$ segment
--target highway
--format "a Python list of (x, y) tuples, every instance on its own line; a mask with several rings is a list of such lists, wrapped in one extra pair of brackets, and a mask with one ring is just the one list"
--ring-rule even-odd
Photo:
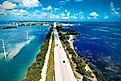
[(55, 81), (76, 81), (76, 79), (73, 73), (71, 66), (67, 57), (66, 52), (65, 52), (60, 40), (59, 37), (58, 33), (56, 29), (56, 26), (54, 26), (54, 38), (55, 42), (54, 55), (55, 70)]

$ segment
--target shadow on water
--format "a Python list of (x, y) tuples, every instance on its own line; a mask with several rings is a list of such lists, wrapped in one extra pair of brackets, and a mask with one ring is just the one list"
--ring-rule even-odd
[(11, 60), (10, 61), (3, 59), (0, 60), (0, 81), (19, 81), (23, 78), (24, 78), (25, 75), (29, 67), (35, 59), (35, 58), (37, 54), (40, 49), (40, 45), (41, 45), (45, 37), (46, 36), (42, 35), (38, 37), (37, 37), (30, 42), (32, 43), (25, 45), (27, 46), (24, 46), (18, 54)]

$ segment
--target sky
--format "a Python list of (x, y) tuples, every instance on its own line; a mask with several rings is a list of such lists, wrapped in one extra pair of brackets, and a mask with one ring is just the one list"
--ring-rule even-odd
[(119, 21), (117, 22), (121, 21), (121, 0), (0, 0), (0, 21), (104, 21), (102, 22), (109, 21)]

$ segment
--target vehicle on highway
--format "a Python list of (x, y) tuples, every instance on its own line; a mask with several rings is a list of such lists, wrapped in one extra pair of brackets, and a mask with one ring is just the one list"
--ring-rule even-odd
[(65, 60), (63, 60), (63, 63), (65, 63)]
[(58, 46), (58, 44), (55, 45)]

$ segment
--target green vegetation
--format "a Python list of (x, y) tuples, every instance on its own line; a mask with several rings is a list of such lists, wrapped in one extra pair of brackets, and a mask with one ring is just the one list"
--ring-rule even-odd
[[(85, 67), (84, 69), (86, 63), (85, 62), (80, 56), (76, 55), (74, 51), (71, 47), (68, 41), (67, 41), (69, 37), (69, 35), (77, 35), (78, 37), (79, 33), (76, 32), (76, 31), (68, 29), (62, 29), (62, 25), (60, 25), (62, 24), (58, 25), (57, 30), (59, 34), (60, 38), (64, 48), (66, 49), (64, 50), (68, 53), (66, 54), (71, 54), (72, 55), (72, 59), (75, 64), (76, 64), (76, 68), (77, 72), (84, 76), (83, 80), (86, 81), (90, 81), (89, 77), (88, 79), (87, 76), (92, 78), (95, 76), (92, 76), (90, 71), (85, 71)], [(91, 69), (96, 76), (96, 77), (98, 80), (99, 81), (109, 81), (109, 80), (106, 76), (105, 74), (104, 76), (104, 72), (108, 72), (103, 70), (105, 69), (102, 69), (99, 67), (91, 63), (89, 63), (89, 65)], [(112, 78), (112, 80), (114, 80), (118, 81), (118, 78)]]
[(38, 54), (36, 58), (36, 60), (31, 66), (28, 70), (27, 74), (25, 78), (26, 79), (21, 80), (24, 81), (39, 81), (41, 78), (41, 74), (44, 63), (46, 54), (48, 50), (49, 42), (51, 36), (52, 30), (53, 32), (53, 27), (51, 27), (51, 28), (46, 36), (46, 38), (42, 45), (41, 46), (41, 50)]
[(79, 35), (79, 33), (74, 31), (75, 30), (66, 29), (62, 29), (62, 28), (61, 24), (60, 26), (57, 26), (57, 30), (59, 34), (60, 38), (61, 41), (66, 52), (72, 56), (72, 60), (76, 65), (76, 71), (82, 75), (84, 75), (85, 77), (85, 75), (89, 77), (90, 77), (94, 78), (93, 77), (91, 74), (91, 72), (85, 70), (86, 63), (85, 62), (79, 55), (78, 56), (76, 52), (75, 54), (75, 52), (71, 47), (69, 41), (68, 43), (68, 39), (69, 35)]
[(84, 76), (83, 79), (83, 81), (93, 81)]
[(65, 35), (81, 35), (79, 33), (74, 30), (68, 29), (62, 29), (62, 32), (65, 32)]
[(54, 33), (52, 36), (52, 42), (50, 51), (50, 55), (49, 58), (47, 71), (46, 76), (46, 81), (53, 81), (54, 77), (55, 72), (54, 74), (55, 70), (54, 72), (54, 45), (55, 47), (54, 38)]

